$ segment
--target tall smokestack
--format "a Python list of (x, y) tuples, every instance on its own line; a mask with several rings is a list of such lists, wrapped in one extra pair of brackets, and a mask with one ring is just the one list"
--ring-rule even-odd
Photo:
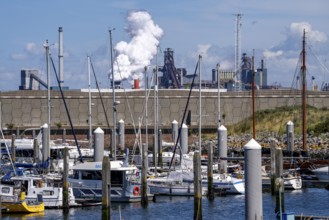
[(59, 74), (60, 86), (62, 87), (64, 83), (63, 74), (63, 49), (62, 36), (63, 28), (61, 27), (59, 27), (59, 51), (58, 55), (59, 59)]

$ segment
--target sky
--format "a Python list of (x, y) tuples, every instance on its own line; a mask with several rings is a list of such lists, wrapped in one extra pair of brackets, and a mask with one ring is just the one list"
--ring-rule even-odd
[[(168, 48), (173, 49), (176, 68), (185, 67), (189, 74), (193, 74), (200, 54), (202, 58), (202, 79), (211, 79), (211, 71), (219, 62), (221, 70), (234, 70), (235, 56), (235, 14), (242, 14), (241, 25), (241, 52), (255, 57), (255, 68), (259, 68), (261, 60), (264, 60), (268, 73), (268, 84), (292, 87), (295, 82), (302, 45), (303, 30), (306, 29), (307, 69), (307, 87), (311, 86), (313, 77), (319, 88), (325, 83), (329, 83), (329, 0), (278, 0), (274, 1), (264, 0), (208, 0), (198, 1), (194, 0), (164, 1), (138, 0), (68, 0), (36, 0), (30, 1), (13, 0), (0, 2), (1, 35), (0, 54), (0, 91), (18, 90), (21, 83), (20, 69), (37, 69), (45, 82), (47, 78), (46, 61), (44, 44), (48, 39), (52, 59), (58, 72), (58, 28), (63, 27), (64, 67), (64, 85), (72, 89), (88, 88), (88, 56), (90, 56), (97, 80), (101, 88), (110, 88), (109, 72), (111, 68), (110, 43), (109, 30), (111, 30), (115, 61), (122, 62), (123, 66), (115, 65), (114, 72), (133, 74), (139, 72), (137, 63), (148, 67), (149, 73), (156, 64), (163, 65), (163, 52)], [(58, 86), (52, 69), (50, 80), (52, 86)], [(91, 77), (91, 87), (95, 89), (95, 78)], [(141, 16), (134, 17), (139, 11)], [(133, 77), (142, 77), (140, 73)]]

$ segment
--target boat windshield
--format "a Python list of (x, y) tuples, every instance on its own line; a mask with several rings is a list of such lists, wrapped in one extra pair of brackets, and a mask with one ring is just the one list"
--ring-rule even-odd
[[(88, 170), (75, 170), (73, 173), (72, 178), (77, 179), (79, 179), (79, 174), (81, 174), (81, 180), (102, 180), (102, 171)], [(121, 187), (123, 186), (124, 176), (124, 172), (126, 171), (111, 171), (111, 186), (117, 187)]]
[(101, 171), (90, 171), (85, 170), (81, 171), (81, 176), (82, 180), (102, 180), (102, 178)]

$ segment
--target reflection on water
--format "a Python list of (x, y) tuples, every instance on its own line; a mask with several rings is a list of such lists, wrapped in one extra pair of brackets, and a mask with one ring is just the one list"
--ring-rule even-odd
[[(139, 203), (132, 203), (121, 204), (113, 203), (111, 213), (112, 219), (126, 219), (132, 219), (136, 220), (141, 219), (163, 219), (168, 220), (172, 219), (176, 220), (193, 219), (194, 197), (176, 197), (160, 196), (156, 198), (156, 202), (150, 202), (147, 208), (143, 209)], [(306, 188), (298, 191), (289, 191), (285, 192), (285, 205), (286, 211), (296, 214), (324, 216), (329, 216), (329, 191), (324, 189), (316, 188)], [(214, 201), (210, 202), (204, 197), (202, 201), (202, 207), (203, 219), (244, 219), (245, 207), (244, 203), (245, 198), (244, 195), (226, 195), (228, 196), (216, 197)], [(70, 209), (68, 214), (64, 215), (62, 210), (46, 210), (44, 216), (28, 216), (23, 218), (28, 219), (84, 219), (88, 220), (101, 219), (101, 206), (95, 206), (93, 207), (87, 207)], [(274, 211), (275, 207), (275, 200), (270, 193), (263, 193), (263, 213), (264, 219), (275, 219)], [(1, 219), (22, 219), (23, 216), (3, 215)]]
[(45, 217), (45, 213), (43, 212), (39, 212), (41, 213), (31, 213), (25, 214), (27, 213), (19, 214), (14, 214), (8, 213), (4, 214), (4, 212), (1, 217), (3, 217), (0, 219), (18, 219), (22, 220), (33, 219), (43, 219)]

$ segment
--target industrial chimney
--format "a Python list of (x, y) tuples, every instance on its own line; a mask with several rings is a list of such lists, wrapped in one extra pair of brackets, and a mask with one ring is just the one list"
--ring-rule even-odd
[(64, 83), (63, 74), (63, 47), (62, 36), (63, 28), (61, 27), (59, 27), (59, 51), (58, 55), (59, 59), (59, 77), (60, 85), (62, 88)]

